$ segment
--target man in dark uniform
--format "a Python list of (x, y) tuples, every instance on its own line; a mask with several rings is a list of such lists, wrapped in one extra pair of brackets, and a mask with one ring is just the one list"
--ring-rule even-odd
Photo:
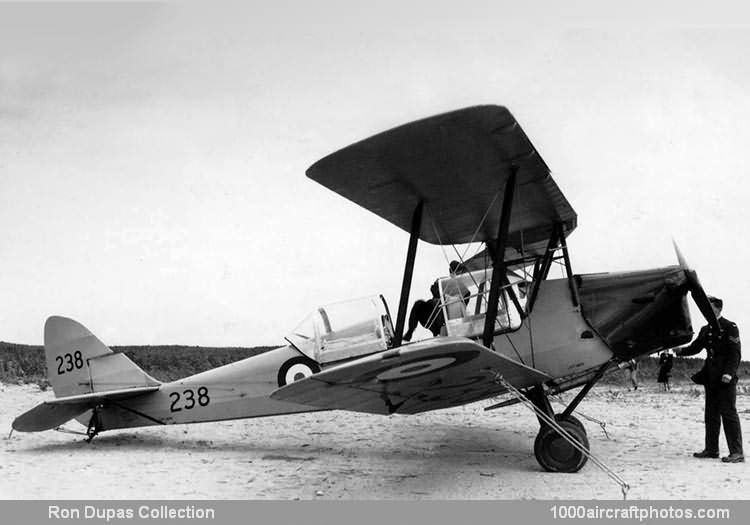
[(723, 462), (732, 463), (744, 462), (740, 421), (736, 408), (736, 397), (737, 371), (741, 356), (739, 332), (737, 325), (721, 316), (723, 302), (719, 298), (708, 297), (719, 323), (719, 331), (708, 325), (702, 327), (697, 337), (691, 344), (676, 351), (677, 356), (692, 356), (706, 348), (707, 356), (703, 368), (692, 377), (693, 381), (705, 386), (705, 449), (692, 455), (698, 458), (719, 458), (719, 435), (722, 423), (730, 454), (722, 458)]

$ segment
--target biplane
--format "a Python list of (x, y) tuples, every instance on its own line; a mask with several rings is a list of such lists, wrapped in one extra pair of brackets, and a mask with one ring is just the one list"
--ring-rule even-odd
[[(504, 106), (471, 107), (415, 121), (362, 140), (322, 158), (307, 170), (307, 176), (409, 233), (400, 294), (395, 320), (384, 297), (377, 295), (315, 308), (286, 338), (284, 347), (166, 384), (150, 376), (123, 354), (114, 352), (78, 322), (62, 317), (50, 317), (45, 324), (44, 342), (49, 379), (57, 399), (40, 404), (14, 420), (15, 431), (39, 431), (57, 428), (74, 418), (86, 427), (89, 440), (102, 431), (153, 425), (182, 424), (328, 410), (344, 410), (384, 415), (421, 413), (510, 395), (487, 409), (522, 401), (533, 409), (541, 425), (533, 446), (538, 463), (547, 471), (572, 472), (580, 470), (590, 456), (586, 429), (573, 413), (595, 383), (621, 362), (689, 342), (693, 334), (687, 300), (689, 292), (710, 324), (717, 322), (696, 274), (678, 253), (679, 265), (621, 273), (573, 274), (566, 239), (577, 227), (577, 215), (554, 180), (549, 169), (511, 113)], [(434, 245), (476, 245), (478, 252), (460, 263), (460, 270), (438, 279), (435, 314), (443, 317), (438, 335), (413, 342), (403, 340), (419, 240)], [(554, 412), (549, 396), (581, 387), (562, 412)], [(548, 276), (553, 264), (563, 269), (561, 279)]]

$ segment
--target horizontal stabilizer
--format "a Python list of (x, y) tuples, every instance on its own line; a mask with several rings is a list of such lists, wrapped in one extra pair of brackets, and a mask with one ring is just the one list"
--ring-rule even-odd
[(22, 432), (34, 432), (52, 429), (57, 427), (85, 412), (100, 405), (132, 398), (157, 391), (161, 386), (149, 386), (129, 389), (71, 396), (48, 401), (40, 404), (15, 419), (12, 425), (13, 429)]
[(464, 404), (488, 398), (506, 391), (497, 381), (495, 376), (500, 375), (517, 388), (524, 388), (551, 379), (545, 373), (486, 348), (474, 341), (460, 337), (439, 337), (361, 358), (321, 372), (287, 385), (274, 392), (270, 398), (328, 409), (340, 409), (379, 414), (406, 413), (412, 414)]

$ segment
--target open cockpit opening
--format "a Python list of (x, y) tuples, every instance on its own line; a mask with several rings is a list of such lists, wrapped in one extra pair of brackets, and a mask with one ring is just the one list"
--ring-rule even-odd
[[(483, 333), (488, 306), (492, 269), (484, 269), (450, 276), (438, 280), (442, 310), (445, 320), (445, 331), (448, 336), (480, 337)], [(513, 272), (507, 272), (507, 281), (500, 289), (495, 327), (496, 334), (515, 330), (519, 328), (525, 315), (527, 293), (530, 283)]]

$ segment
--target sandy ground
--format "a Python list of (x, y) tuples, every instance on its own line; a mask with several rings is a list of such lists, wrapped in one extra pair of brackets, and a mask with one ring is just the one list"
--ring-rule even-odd
[[(104, 433), (89, 445), (79, 436), (53, 432), (7, 435), (14, 417), (53, 395), (34, 386), (0, 385), (0, 497), (6, 499), (161, 499), (489, 499), (621, 499), (620, 487), (591, 461), (577, 474), (544, 473), (533, 456), (533, 441), (538, 428), (535, 417), (521, 404), (485, 413), (483, 403), (414, 416), (374, 416), (343, 412), (328, 412), (186, 426), (159, 427)], [(585, 420), (593, 453), (631, 486), (627, 499), (746, 499), (750, 494), (750, 464), (727, 465), (717, 460), (695, 460), (689, 454), (703, 446), (702, 392), (691, 386), (678, 387), (666, 395), (649, 385), (633, 393), (621, 388), (604, 386), (595, 388), (579, 408), (584, 415), (606, 422), (609, 440), (598, 424)], [(745, 429), (745, 444), (750, 430), (750, 393), (738, 395), (738, 406)], [(68, 427), (82, 430), (74, 421)], [(727, 452), (722, 437), (722, 454)]]

